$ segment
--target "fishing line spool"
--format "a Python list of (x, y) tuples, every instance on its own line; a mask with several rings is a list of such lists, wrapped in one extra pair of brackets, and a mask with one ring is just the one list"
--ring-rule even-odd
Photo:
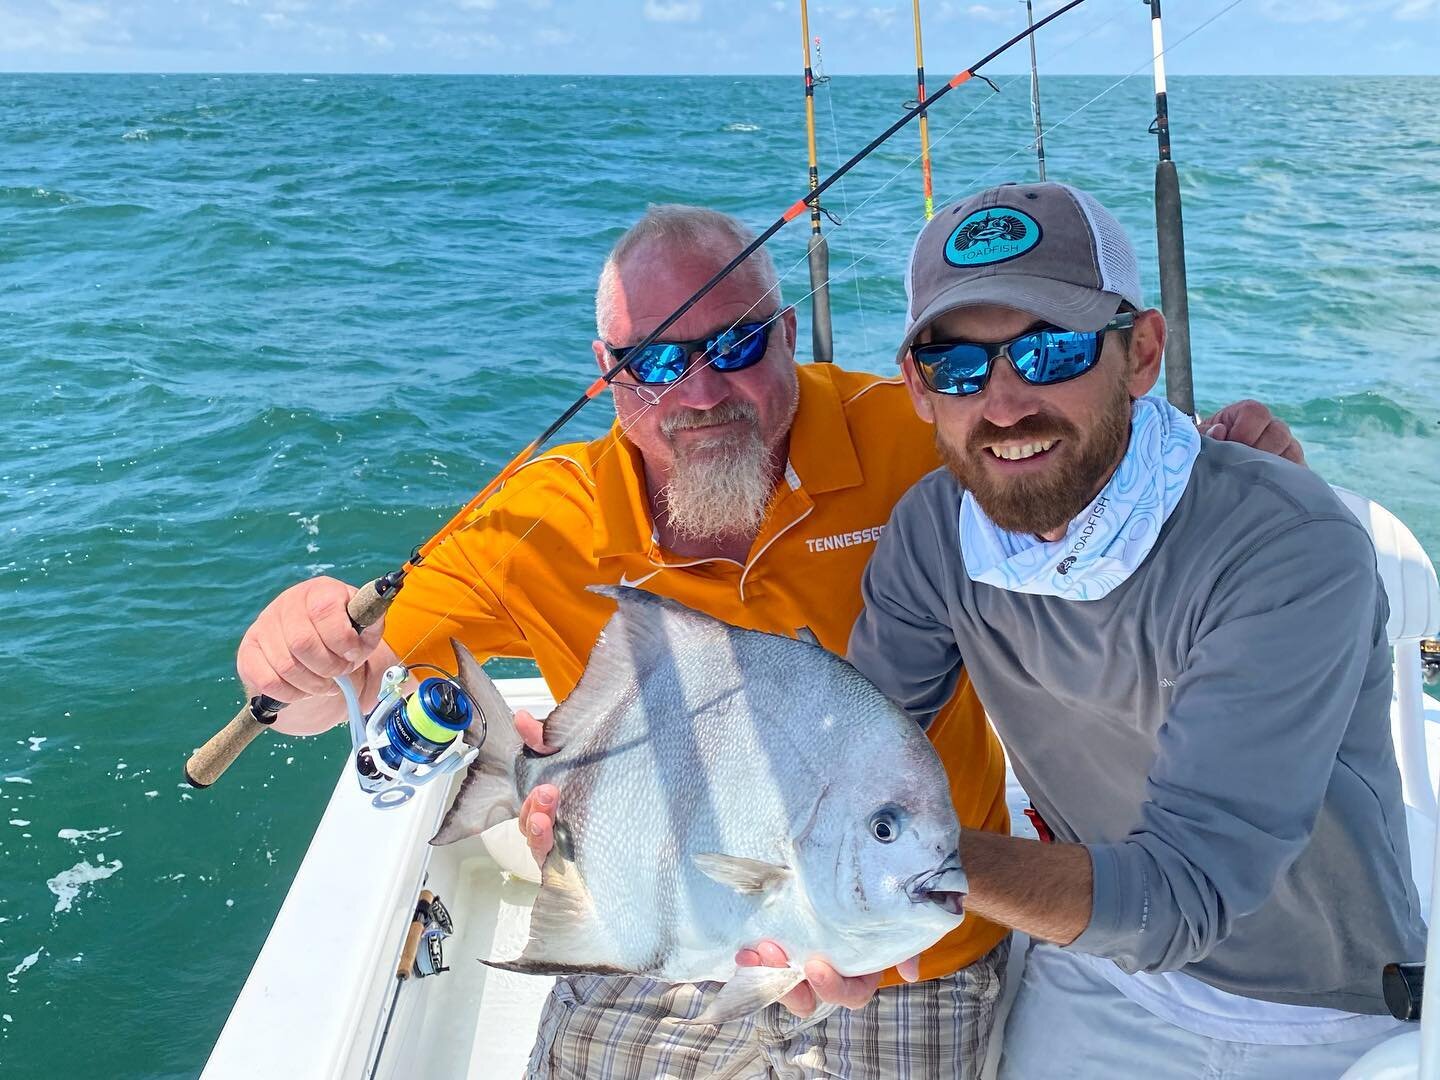
[[(409, 801), (421, 785), (465, 767), (475, 757), (486, 733), (486, 719), (456, 679), (445, 672), (424, 679), (410, 695), (401, 691), (412, 671), (432, 666), (419, 664), (415, 670), (399, 664), (385, 671), (376, 707), (363, 715), (354, 688), (346, 676), (335, 678), (347, 704), (355, 769), (360, 788), (372, 797), (372, 805), (379, 809), (395, 808)], [(481, 728), (473, 746), (461, 737), (478, 720)]]

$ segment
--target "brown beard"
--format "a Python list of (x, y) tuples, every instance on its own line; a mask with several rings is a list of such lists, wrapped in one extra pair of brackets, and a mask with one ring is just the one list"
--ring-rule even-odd
[[(1131, 401), (1124, 382), (1116, 381), (1116, 392), (1087, 436), (1063, 419), (1043, 413), (1026, 417), (1013, 426), (1003, 429), (983, 420), (970, 435), (965, 452), (946, 441), (937, 425), (935, 436), (939, 455), (962, 487), (969, 490), (986, 516), (1000, 528), (1013, 533), (1047, 534), (1064, 528), (1087, 507), (1111, 475), (1124, 451), (1130, 431)], [(1054, 439), (1069, 447), (1069, 461), (1040, 474), (1005, 480), (996, 478), (980, 455), (990, 455), (987, 445), (1004, 441), (1042, 442)]]

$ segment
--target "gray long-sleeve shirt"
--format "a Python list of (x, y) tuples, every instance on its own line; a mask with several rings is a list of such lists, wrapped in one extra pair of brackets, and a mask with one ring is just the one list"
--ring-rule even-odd
[(969, 580), (959, 546), (960, 488), (945, 469), (928, 475), (901, 500), (865, 574), (865, 609), (850, 639), (850, 658), (862, 672), (923, 723), (948, 699), (963, 662), (1028, 794), (1058, 838), (1086, 844), (1094, 866), (1092, 922), (1070, 948), (1112, 959), (1128, 972), (1180, 970), (1225, 991), (1271, 1001), (1383, 1014), (1382, 965), (1423, 957), (1424, 931), (1410, 874), (1404, 811), (1390, 732), (1391, 664), (1385, 633), (1387, 609), (1369, 537), (1323, 482), (1306, 470), (1249, 449), (1206, 439), (1186, 491), (1148, 558), (1130, 578), (1101, 600), (1077, 601), (1015, 592)]

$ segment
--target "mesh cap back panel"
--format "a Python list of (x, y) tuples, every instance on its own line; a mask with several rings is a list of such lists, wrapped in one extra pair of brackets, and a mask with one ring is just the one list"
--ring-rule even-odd
[(1097, 201), (1087, 193), (1068, 185), (1061, 185), (1073, 196), (1085, 217), (1095, 238), (1099, 268), (1104, 290), (1119, 295), (1137, 309), (1144, 309), (1136, 253), (1119, 222)]

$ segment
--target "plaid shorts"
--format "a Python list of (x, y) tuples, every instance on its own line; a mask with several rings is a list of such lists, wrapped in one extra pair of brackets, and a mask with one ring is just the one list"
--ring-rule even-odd
[(777, 1003), (750, 1017), (719, 1025), (689, 1026), (667, 1023), (669, 1016), (696, 1016), (720, 984), (668, 984), (637, 977), (575, 976), (559, 978), (544, 1008), (527, 1075), (530, 1080), (687, 1080), (706, 1076), (729, 1080), (806, 1080), (835, 1077), (850, 1080), (975, 1080), (984, 1063), (1009, 950), (1008, 938), (983, 958), (949, 977), (883, 988), (862, 1010), (839, 1009), (819, 1019), (798, 1018)]

